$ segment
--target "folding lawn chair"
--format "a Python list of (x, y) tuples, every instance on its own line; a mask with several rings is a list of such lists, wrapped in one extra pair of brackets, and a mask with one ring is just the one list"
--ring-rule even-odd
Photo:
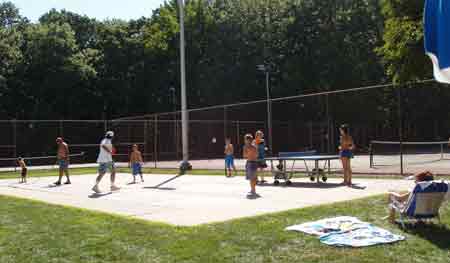
[(450, 186), (444, 182), (434, 182), (423, 182), (417, 183), (414, 189), (406, 202), (401, 202), (392, 200), (391, 207), (400, 214), (400, 222), (403, 228), (405, 228), (405, 221), (409, 220), (414, 221), (421, 221), (430, 220), (437, 218), (439, 223), (441, 223), (440, 218), (439, 210), (446, 198)]

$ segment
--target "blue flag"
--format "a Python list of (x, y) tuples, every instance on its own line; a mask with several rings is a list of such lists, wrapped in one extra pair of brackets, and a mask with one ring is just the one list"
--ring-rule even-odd
[(437, 81), (445, 83), (450, 83), (450, 0), (426, 0), (424, 18), (424, 28), (425, 50), (427, 55), (431, 58), (433, 65), (434, 76)]

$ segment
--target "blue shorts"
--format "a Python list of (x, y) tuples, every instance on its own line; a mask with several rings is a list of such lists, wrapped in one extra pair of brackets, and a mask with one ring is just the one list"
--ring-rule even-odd
[(249, 180), (253, 180), (257, 178), (257, 174), (258, 164), (256, 161), (247, 161), (246, 166), (246, 179)]
[(352, 151), (347, 149), (348, 150), (344, 150), (340, 151), (340, 157), (343, 158), (353, 158), (353, 155)]
[(135, 175), (142, 174), (142, 167), (141, 163), (132, 163), (131, 165), (132, 171), (132, 175)]
[(98, 168), (99, 173), (103, 174), (107, 172), (109, 170), (111, 172), (115, 171), (115, 167), (114, 162), (109, 162), (105, 163), (99, 163), (99, 170)]
[(233, 155), (226, 155), (225, 158), (225, 167), (228, 169), (230, 169), (234, 167), (234, 159)]
[(66, 170), (68, 169), (69, 163), (68, 161), (63, 159), (59, 159), (58, 161), (59, 169), (62, 170)]

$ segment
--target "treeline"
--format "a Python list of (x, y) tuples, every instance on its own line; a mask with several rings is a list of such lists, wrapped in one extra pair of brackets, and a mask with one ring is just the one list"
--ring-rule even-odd
[[(348, 88), (368, 84), (387, 82), (397, 73), (394, 67), (404, 58), (394, 51), (404, 47), (397, 36), (390, 39), (384, 28), (392, 27), (392, 19), (403, 15), (396, 7), (409, 1), (351, 0), (188, 0), (186, 4), (186, 41), (188, 98), (189, 108), (265, 98), (264, 77), (256, 68), (259, 64), (269, 65), (272, 72), (271, 83), (273, 97), (328, 90)], [(178, 8), (175, 0), (169, 0), (147, 17), (129, 21), (115, 20), (100, 21), (64, 10), (51, 10), (34, 23), (22, 16), (14, 4), (7, 2), (0, 3), (0, 119), (101, 119), (168, 111), (179, 109), (179, 37)], [(409, 74), (404, 79), (419, 77), (430, 72), (416, 74), (401, 68)], [(421, 42), (420, 36), (413, 35), (416, 44)]]

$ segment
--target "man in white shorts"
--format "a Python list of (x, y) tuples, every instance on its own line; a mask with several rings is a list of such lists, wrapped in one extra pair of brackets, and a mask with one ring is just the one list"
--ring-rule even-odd
[(98, 176), (96, 180), (96, 183), (92, 189), (95, 193), (101, 193), (99, 186), (98, 186), (103, 177), (108, 170), (110, 171), (111, 187), (111, 191), (116, 191), (121, 189), (115, 185), (115, 172), (116, 174), (114, 163), (112, 157), (113, 153), (113, 149), (112, 140), (114, 136), (114, 131), (108, 131), (105, 136), (105, 137), (101, 142), (100, 146), (100, 150), (97, 161), (99, 165), (98, 173), (99, 172)]

